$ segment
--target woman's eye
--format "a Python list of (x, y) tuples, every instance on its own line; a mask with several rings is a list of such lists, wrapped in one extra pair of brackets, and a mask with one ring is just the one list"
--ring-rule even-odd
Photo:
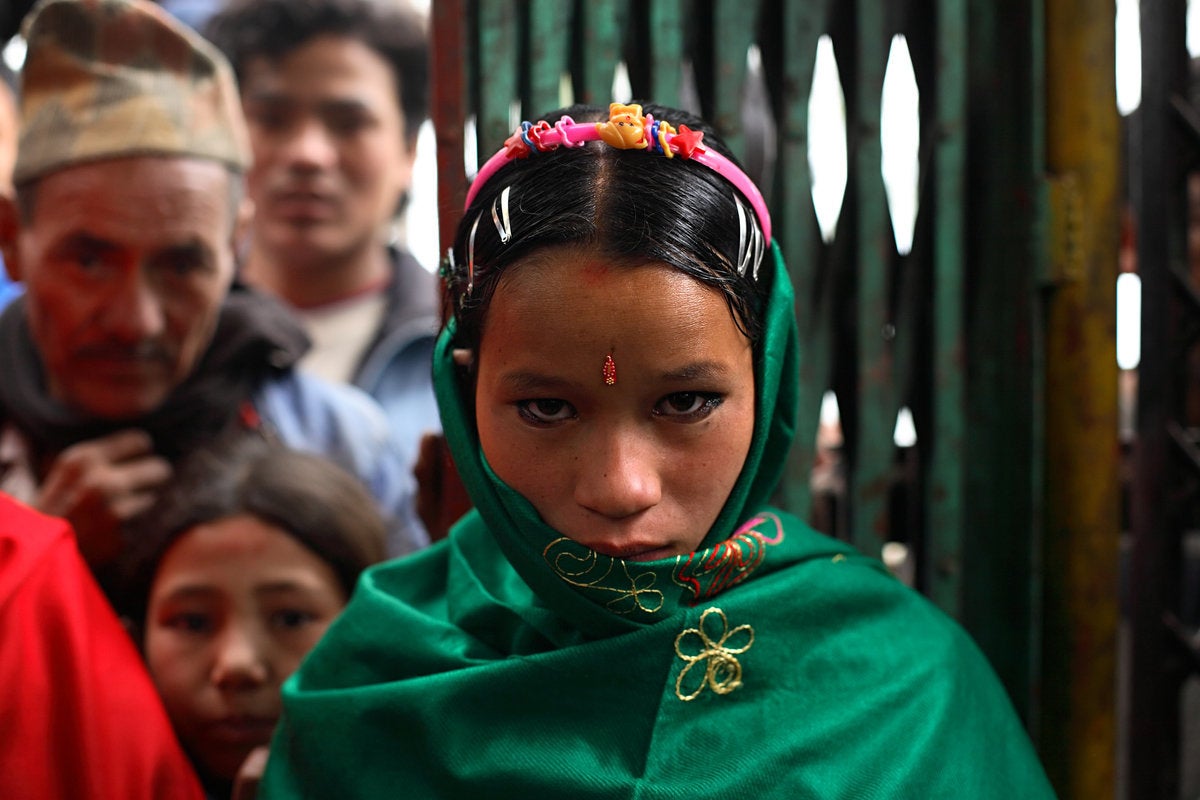
[(270, 617), (270, 622), (272, 626), (278, 629), (297, 629), (315, 621), (316, 616), (309, 612), (297, 609), (282, 609), (272, 613)]
[(535, 399), (517, 402), (517, 407), (521, 416), (535, 423), (552, 423), (564, 421), (572, 418), (575, 414), (574, 408), (564, 400), (554, 399)]
[(694, 421), (705, 417), (722, 402), (723, 397), (714, 393), (690, 392), (678, 392), (665, 396), (655, 407), (653, 412), (657, 415), (667, 417), (677, 421)]
[(165, 622), (166, 627), (182, 632), (195, 634), (207, 632), (212, 628), (211, 620), (207, 614), (195, 612), (179, 612), (168, 617)]

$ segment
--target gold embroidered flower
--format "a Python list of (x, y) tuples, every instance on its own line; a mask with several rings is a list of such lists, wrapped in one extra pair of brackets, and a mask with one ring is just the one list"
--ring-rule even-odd
[[(675, 639), (675, 652), (685, 663), (676, 680), (675, 693), (683, 701), (691, 701), (701, 694), (706, 687), (720, 695), (728, 694), (742, 685), (742, 666), (736, 657), (750, 649), (754, 641), (754, 630), (746, 623), (730, 630), (725, 613), (718, 607), (709, 607), (702, 613), (697, 627), (683, 630)], [(701, 664), (703, 671), (698, 683), (694, 675), (689, 681), (689, 675)]]
[(664, 603), (664, 593), (656, 587), (657, 576), (650, 570), (633, 573), (630, 562), (609, 556), (603, 556), (565, 537), (560, 537), (549, 544), (543, 551), (543, 557), (559, 578), (573, 586), (609, 597), (606, 606), (615, 613), (624, 615), (634, 613), (653, 615), (661, 609)]

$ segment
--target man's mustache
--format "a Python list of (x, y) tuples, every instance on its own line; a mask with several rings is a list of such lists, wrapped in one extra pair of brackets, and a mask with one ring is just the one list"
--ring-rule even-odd
[(85, 345), (75, 349), (75, 356), (87, 359), (122, 361), (150, 361), (171, 362), (174, 358), (173, 350), (160, 340), (146, 340), (132, 346), (107, 342)]

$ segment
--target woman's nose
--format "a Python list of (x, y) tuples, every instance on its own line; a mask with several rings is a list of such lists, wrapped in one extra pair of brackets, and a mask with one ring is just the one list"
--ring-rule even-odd
[(212, 683), (220, 689), (230, 691), (257, 687), (267, 682), (270, 676), (269, 664), (265, 649), (258, 636), (244, 626), (232, 625), (224, 630), (215, 643), (216, 650), (211, 677)]
[(575, 501), (581, 505), (610, 519), (621, 519), (638, 513), (658, 504), (662, 497), (662, 487), (658, 461), (652, 441), (635, 429), (605, 436), (588, 452), (575, 484)]

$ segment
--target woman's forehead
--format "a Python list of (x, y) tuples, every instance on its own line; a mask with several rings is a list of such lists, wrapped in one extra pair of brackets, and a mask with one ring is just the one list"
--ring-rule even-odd
[(609, 355), (619, 364), (634, 358), (644, 371), (663, 374), (686, 371), (690, 363), (726, 359), (741, 361), (741, 353), (751, 345), (735, 323), (722, 293), (665, 264), (645, 264), (629, 267), (596, 256), (527, 263), (499, 284), (493, 296), (480, 348), (507, 363), (549, 361), (600, 363)]

